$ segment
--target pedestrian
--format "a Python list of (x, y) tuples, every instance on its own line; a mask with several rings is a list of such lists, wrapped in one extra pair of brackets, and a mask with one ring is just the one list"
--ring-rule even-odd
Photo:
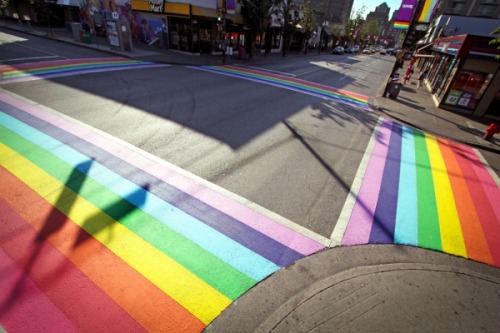
[(425, 70), (421, 73), (420, 74), (417, 79), (418, 80), (417, 87), (418, 88), (422, 85), (423, 81), (427, 76), (428, 75), (428, 71), (427, 69)]

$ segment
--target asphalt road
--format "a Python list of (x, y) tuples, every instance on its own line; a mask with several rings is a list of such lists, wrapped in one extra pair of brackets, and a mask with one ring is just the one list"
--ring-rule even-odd
[[(76, 119), (126, 141), (230, 191), (326, 238), (330, 237), (377, 119), (377, 115), (368, 110), (272, 85), (199, 70), (193, 67), (177, 66), (101, 72), (16, 83), (4, 84), (2, 88)], [(323, 54), (312, 61), (304, 60), (289, 61), (259, 68), (268, 74), (320, 84), (372, 97), (386, 76), (392, 63), (389, 57), (377, 56)], [(21, 63), (64, 59), (110, 57), (101, 53), (30, 36), (30, 43), (4, 43), (0, 61), (13, 65)]]

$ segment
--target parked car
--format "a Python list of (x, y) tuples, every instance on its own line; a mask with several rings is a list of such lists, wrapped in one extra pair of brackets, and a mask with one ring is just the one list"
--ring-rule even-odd
[(355, 53), (359, 52), (360, 48), (360, 47), (356, 45), (352, 47), (354, 53)]
[(382, 55), (386, 55), (386, 49), (380, 49), (379, 54)]
[(345, 53), (351, 53), (351, 54), (356, 52), (354, 51), (353, 47), (347, 47), (349, 48), (345, 48)]
[(397, 52), (398, 51), (393, 48), (388, 48), (387, 50), (386, 48), (386, 53), (390, 55), (396, 55)]
[(344, 47), (340, 46), (338, 46), (333, 49), (332, 54), (337, 54), (341, 55), (345, 53), (345, 51)]
[(374, 50), (370, 48), (365, 48), (362, 53), (365, 54), (373, 54), (374, 52)]

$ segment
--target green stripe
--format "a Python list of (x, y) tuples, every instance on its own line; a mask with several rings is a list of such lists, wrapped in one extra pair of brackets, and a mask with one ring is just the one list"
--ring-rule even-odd
[(437, 209), (431, 165), (424, 133), (416, 130), (414, 132), (416, 160), (417, 182), (418, 214), (418, 245), (422, 247), (442, 251), (441, 237)]
[[(235, 300), (255, 284), (254, 280), (205, 250), (201, 247), (172, 230), (157, 220), (79, 171), (57, 157), (8, 129), (0, 125), (0, 140), (62, 183), (77, 194), (63, 189), (64, 196), (61, 197), (56, 206), (63, 214), (68, 214), (77, 195), (81, 196), (101, 210), (103, 214), (109, 215), (168, 256), (182, 265), (206, 282), (229, 298)], [(100, 232), (99, 215), (97, 215), (85, 222), (94, 233)]]

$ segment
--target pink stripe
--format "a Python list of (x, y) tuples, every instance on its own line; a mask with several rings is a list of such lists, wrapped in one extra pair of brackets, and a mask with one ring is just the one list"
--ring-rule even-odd
[(268, 217), (257, 212), (244, 205), (237, 202), (163, 165), (159, 165), (136, 151), (104, 137), (95, 132), (41, 109), (33, 105), (14, 98), (4, 93), (0, 93), (0, 98), (6, 102), (32, 115), (48, 122), (78, 137), (103, 149), (130, 164), (148, 173), (232, 217), (294, 250), (304, 255), (308, 255), (323, 249), (323, 245), (282, 225)]
[(369, 240), (374, 214), (379, 196), (384, 168), (387, 156), (391, 133), (391, 128), (392, 122), (384, 118), (380, 131), (377, 135), (376, 142), (367, 167), (360, 190), (357, 196), (355, 205), (351, 214), (347, 228), (342, 240), (342, 245), (348, 245), (367, 244)]
[[(36, 241), (37, 231), (4, 201), (0, 198), (0, 222), (2, 226), (0, 237), (3, 251), (15, 261), (17, 266), (22, 269), (29, 277), (60, 310), (66, 317), (70, 318), (79, 331), (92, 332), (99, 332), (105, 322), (107, 332), (144, 332), (143, 328), (103, 290), (96, 285), (65, 256), (47, 240)], [(47, 217), (46, 223), (53, 223), (56, 218)], [(16, 286), (8, 292), (16, 292)], [(92, 256), (92, 252), (87, 255)]]
[(80, 332), (77, 328), (60, 310), (22, 271), (12, 259), (0, 247), (0, 322), (7, 332), (52, 332), (56, 326), (59, 332)]
[(9, 65), (0, 66), (0, 67), (4, 72), (7, 70), (26, 70), (43, 67), (59, 66), (81, 64), (103, 62), (131, 61), (130, 59), (119, 57), (108, 57), (106, 58), (88, 58), (74, 59), (56, 60), (40, 62), (36, 62), (20, 64), (15, 66)]

